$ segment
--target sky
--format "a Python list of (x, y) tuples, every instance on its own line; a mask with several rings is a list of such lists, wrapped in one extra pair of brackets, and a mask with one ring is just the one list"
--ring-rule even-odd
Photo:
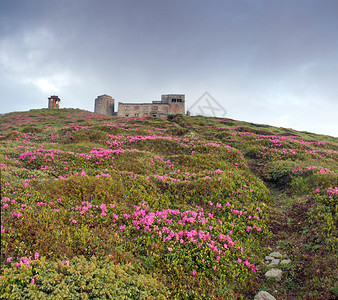
[(289, 128), (338, 137), (338, 0), (152, 0), (135, 1), (125, 0), (0, 0), (0, 114), (48, 107), (48, 96), (57, 95), (61, 98), (60, 108), (77, 108), (93, 111), (95, 98), (103, 93), (112, 96), (116, 102), (149, 102), (160, 99), (162, 94), (185, 94), (187, 109), (201, 107), (201, 99), (219, 109), (213, 111), (204, 109), (194, 114), (212, 114), (238, 120)]

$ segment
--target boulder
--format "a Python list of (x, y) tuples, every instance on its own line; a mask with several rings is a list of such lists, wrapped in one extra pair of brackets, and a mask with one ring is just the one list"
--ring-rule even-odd
[(273, 259), (269, 264), (268, 266), (270, 267), (274, 267), (279, 265), (280, 261), (279, 259)]
[(275, 258), (269, 255), (267, 256), (265, 256), (265, 260), (270, 261), (274, 259)]
[(282, 272), (283, 273), (280, 269), (273, 268), (271, 269), (265, 273), (265, 277), (268, 279), (274, 279), (278, 281), (280, 281), (282, 276)]
[(289, 259), (285, 259), (281, 260), (280, 264), (282, 265), (286, 265), (291, 263), (291, 260)]
[(276, 300), (276, 298), (267, 292), (265, 291), (260, 291), (254, 298), (254, 300)]
[(279, 252), (273, 252), (268, 255), (271, 256), (275, 258), (282, 258), (282, 254)]

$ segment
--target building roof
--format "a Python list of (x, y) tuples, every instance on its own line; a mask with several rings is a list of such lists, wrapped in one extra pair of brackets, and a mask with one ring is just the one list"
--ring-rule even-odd
[(163, 103), (159, 101), (158, 103), (156, 102), (155, 104), (154, 102), (150, 103), (128, 103), (118, 102), (118, 104), (127, 105), (170, 105), (167, 103)]

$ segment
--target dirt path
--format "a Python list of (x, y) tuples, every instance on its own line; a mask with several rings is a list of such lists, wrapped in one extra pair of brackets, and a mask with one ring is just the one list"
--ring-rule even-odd
[(260, 274), (260, 280), (262, 285), (277, 299), (337, 299), (330, 289), (337, 278), (333, 280), (332, 275), (333, 268), (337, 270), (337, 263), (334, 255), (328, 253), (326, 248), (321, 239), (316, 232), (316, 229), (309, 218), (309, 214), (315, 208), (315, 204), (301, 197), (291, 197), (276, 188), (270, 188), (272, 199), (270, 210), (270, 229), (273, 234), (272, 238), (268, 240), (264, 246), (267, 252), (275, 250), (287, 255), (292, 260), (291, 264), (282, 267), (283, 275), (281, 282), (266, 282), (264, 274)]

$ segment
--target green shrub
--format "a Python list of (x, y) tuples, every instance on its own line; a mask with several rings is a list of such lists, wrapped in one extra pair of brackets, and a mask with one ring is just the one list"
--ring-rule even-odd
[(32, 261), (29, 267), (21, 266), (17, 268), (14, 264), (9, 268), (5, 269), (0, 279), (0, 298), (3, 299), (117, 299), (167, 299), (169, 294), (165, 286), (149, 275), (138, 274), (132, 265), (128, 264), (124, 265), (116, 264), (107, 258), (101, 260), (94, 257), (89, 261), (82, 257), (74, 257), (69, 263), (64, 261), (47, 261), (43, 258), (39, 260)]
[(298, 163), (290, 160), (286, 160), (288, 161), (276, 161), (268, 163), (266, 167), (265, 175), (265, 179), (271, 182), (281, 185), (291, 182), (291, 177), (292, 171), (298, 167), (299, 165)]

